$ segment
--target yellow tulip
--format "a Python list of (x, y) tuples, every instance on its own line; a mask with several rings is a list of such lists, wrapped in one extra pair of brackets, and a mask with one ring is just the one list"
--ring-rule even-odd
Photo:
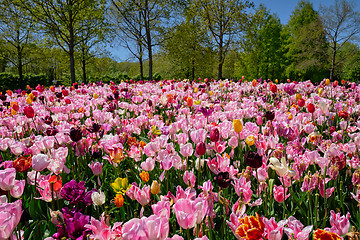
[(219, 84), (220, 88), (222, 88), (224, 86), (222, 82)]
[(32, 99), (29, 97), (26, 98), (26, 103), (31, 104), (32, 103)]
[(325, 83), (327, 84), (325, 85), (330, 85), (331, 81), (330, 83), (330, 79), (326, 79)]
[(29, 96), (31, 99), (32, 101), (35, 97), (33, 93), (32, 93), (30, 93)]
[(288, 119), (291, 120), (293, 119), (293, 117), (292, 113), (289, 113), (288, 115)]
[(126, 178), (122, 178), (118, 177), (118, 179), (117, 177), (113, 183), (110, 183), (110, 185), (115, 193), (120, 194), (125, 194), (127, 190), (132, 186), (130, 184), (129, 186), (128, 179)]
[(295, 97), (296, 101), (300, 100), (302, 98), (301, 94), (297, 93)]
[(246, 139), (246, 143), (249, 147), (250, 146), (254, 145), (255, 141), (255, 137), (252, 135), (251, 135), (247, 137)]
[(201, 100), (198, 100), (194, 101), (194, 104), (197, 105), (201, 104)]
[(318, 90), (318, 94), (321, 95), (323, 92), (323, 88), (319, 88)]
[(276, 79), (275, 82), (278, 83), (278, 79)]
[(97, 99), (98, 98), (98, 94), (96, 93), (94, 93), (93, 96), (94, 99)]
[(158, 128), (154, 125), (151, 130), (151, 133), (154, 135), (161, 135), (161, 130), (157, 129)]
[(159, 194), (160, 192), (160, 185), (156, 180), (152, 182), (151, 187), (151, 193), (155, 195), (155, 194)]
[(196, 86), (194, 89), (194, 93), (197, 93), (198, 92), (198, 88)]
[(13, 115), (17, 115), (17, 111), (16, 111), (13, 109), (11, 109), (11, 114)]
[(142, 91), (139, 91), (139, 96), (142, 96)]
[(209, 91), (209, 95), (212, 96), (213, 95), (213, 91)]
[(242, 131), (243, 127), (243, 126), (240, 120), (238, 119), (234, 119), (233, 122), (233, 126), (234, 130), (236, 133), (240, 133)]

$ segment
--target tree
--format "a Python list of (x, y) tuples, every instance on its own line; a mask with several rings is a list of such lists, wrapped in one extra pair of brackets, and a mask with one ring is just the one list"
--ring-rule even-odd
[(141, 58), (141, 65), (142, 63), (142, 45), (146, 48), (148, 53), (149, 69), (149, 80), (152, 80), (153, 76), (153, 48), (156, 46), (161, 44), (168, 36), (167, 28), (171, 27), (170, 21), (172, 11), (175, 5), (173, 1), (149, 0), (112, 0), (112, 2), (122, 19), (125, 27), (122, 28), (124, 34), (132, 39), (139, 48), (138, 53), (139, 58)]
[(263, 5), (260, 5), (253, 16), (245, 33), (246, 33), (242, 46), (243, 52), (240, 56), (241, 60), (236, 63), (243, 72), (238, 74), (245, 75), (252, 78), (258, 78), (263, 77), (267, 79), (270, 78), (281, 78), (281, 73), (283, 72), (285, 59), (283, 50), (282, 25), (279, 18), (275, 15), (270, 13)]
[(75, 83), (75, 47), (83, 41), (85, 40), (79, 36), (87, 29), (92, 27), (90, 23), (98, 17), (97, 12), (102, 9), (105, 2), (105, 0), (31, 0), (18, 0), (22, 2), (21, 6), (25, 8), (31, 16), (35, 18), (40, 23), (41, 23), (46, 33), (53, 37), (55, 41), (69, 56), (69, 65), (71, 78), (71, 82)]
[(312, 5), (309, 1), (301, 0), (292, 13), (290, 20), (284, 30), (288, 35), (288, 39), (287, 50), (288, 48), (287, 56), (289, 64), (286, 70), (289, 78), (299, 78), (303, 80), (309, 80), (307, 79), (318, 80), (323, 79), (323, 75), (326, 71), (328, 62), (327, 48), (328, 44), (326, 40), (326, 34), (318, 13), (314, 10)]
[[(90, 59), (92, 59), (96, 54), (92, 50), (97, 46), (101, 44), (105, 44), (110, 32), (110, 28), (109, 24), (105, 20), (105, 12), (106, 10), (104, 5), (100, 5), (96, 12), (94, 11), (91, 19), (84, 20), (83, 27), (78, 36), (80, 40), (77, 49), (79, 53), (80, 57), (82, 71), (83, 81), (85, 83), (87, 83), (86, 71), (86, 67)], [(99, 49), (97, 52), (99, 53)]]
[(30, 45), (34, 40), (33, 36), (34, 26), (35, 25), (33, 19), (28, 17), (24, 17), (23, 11), (17, 6), (13, 0), (0, 0), (0, 35), (6, 44), (5, 49), (7, 53), (7, 58), (13, 65), (17, 67), (19, 78), (19, 85), (22, 89), (23, 85), (23, 68), (26, 63), (25, 58), (28, 54), (31, 49)]
[[(144, 47), (145, 49), (144, 40), (145, 36), (144, 33), (144, 29), (142, 21), (142, 14), (138, 5), (131, 1), (123, 2), (112, 0), (112, 5), (114, 6), (111, 10), (112, 15), (112, 19), (114, 23), (115, 33), (119, 36), (120, 40), (120, 45), (126, 47), (135, 58), (139, 61), (140, 75), (140, 79), (144, 79), (144, 69), (143, 65), (144, 61)], [(132, 12), (134, 14), (128, 14)], [(138, 12), (136, 15), (136, 10)]]
[(321, 17), (323, 24), (325, 27), (327, 37), (330, 43), (330, 47), (332, 54), (331, 58), (330, 79), (334, 79), (336, 68), (338, 64), (337, 55), (338, 51), (348, 42), (353, 40), (357, 37), (360, 32), (360, 13), (354, 10), (354, 4), (347, 0), (335, 0), (335, 4), (331, 6), (322, 6)]
[(222, 71), (225, 58), (227, 54), (234, 46), (239, 40), (241, 36), (241, 32), (245, 29), (248, 19), (248, 15), (245, 10), (252, 6), (252, 3), (246, 0), (198, 0), (200, 7), (200, 15), (208, 28), (214, 41), (214, 45), (217, 51), (218, 55), (218, 79), (222, 79)]
[[(213, 52), (211, 48), (210, 40), (207, 29), (203, 27), (197, 13), (190, 4), (185, 11), (184, 21), (175, 27), (173, 37), (166, 41), (162, 49), (171, 63), (172, 76), (191, 79), (195, 79), (196, 76), (209, 76), (213, 69), (213, 64), (209, 64), (209, 59), (213, 60)], [(207, 58), (207, 62), (203, 60)]]

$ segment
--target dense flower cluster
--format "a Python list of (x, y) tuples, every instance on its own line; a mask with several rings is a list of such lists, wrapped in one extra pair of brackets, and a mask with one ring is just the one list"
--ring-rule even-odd
[(282, 83), (258, 80), (248, 81), (244, 78), (238, 81), (217, 81), (206, 79), (198, 81), (166, 80), (158, 82), (122, 82), (118, 84), (92, 83), (88, 85), (59, 86), (28, 88), (27, 91), (9, 91), (0, 94), (0, 239), (124, 239), (273, 239), (340, 239), (346, 236), (355, 239), (359, 237), (360, 201), (360, 86), (350, 82), (337, 83), (325, 80), (315, 85), (308, 81)]

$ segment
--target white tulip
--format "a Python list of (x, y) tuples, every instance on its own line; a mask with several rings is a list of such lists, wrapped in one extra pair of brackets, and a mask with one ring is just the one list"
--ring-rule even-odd
[(104, 191), (103, 193), (100, 189), (100, 192), (93, 192), (91, 196), (91, 198), (93, 202), (93, 204), (99, 206), (104, 204), (105, 202), (105, 196)]
[(273, 157), (269, 159), (269, 160), (271, 164), (269, 167), (276, 171), (279, 176), (282, 177), (286, 176), (289, 171), (289, 169), (286, 162), (285, 158), (282, 158), (281, 161), (281, 163), (277, 158)]

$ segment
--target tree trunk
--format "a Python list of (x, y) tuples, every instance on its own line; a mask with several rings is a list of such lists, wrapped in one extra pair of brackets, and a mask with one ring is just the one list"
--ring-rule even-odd
[(82, 61), (82, 65), (83, 79), (83, 83), (86, 84), (87, 84), (86, 69), (86, 61), (83, 57)]
[(195, 77), (195, 62), (193, 58), (192, 63), (192, 78), (194, 81)]
[(140, 80), (143, 80), (144, 79), (143, 66), (143, 60), (141, 55), (139, 59), (140, 67)]
[(147, 43), (147, 47), (149, 58), (149, 80), (151, 81), (153, 78), (153, 68), (152, 49), (152, 43), (150, 26), (150, 22), (149, 17), (150, 19), (149, 12), (148, 0), (146, 0), (145, 3), (145, 18), (144, 20), (145, 24), (145, 28)]
[(218, 80), (221, 80), (222, 78), (223, 62), (224, 62), (223, 55), (223, 37), (221, 32), (220, 34), (220, 38), (219, 49), (218, 64), (219, 62), (218, 69)]
[(72, 16), (72, 12), (70, 10), (69, 15), (69, 50), (70, 66), (71, 84), (75, 83), (75, 61), (74, 56), (75, 42), (74, 29)]
[(23, 82), (23, 68), (22, 57), (20, 48), (18, 48), (18, 67), (19, 81), (19, 85), (22, 90), (24, 86), (22, 85), (24, 85)]
[(337, 48), (336, 43), (335, 41), (334, 43), (333, 54), (332, 59), (332, 63), (330, 73), (330, 80), (334, 80), (335, 62), (336, 56), (337, 51), (336, 46)]
[(16, 46), (17, 52), (17, 60), (19, 79), (19, 86), (22, 90), (23, 86), (24, 88), (23, 83), (23, 72), (22, 55), (22, 48), (20, 44), (20, 32), (21, 31), (17, 30), (17, 42)]

